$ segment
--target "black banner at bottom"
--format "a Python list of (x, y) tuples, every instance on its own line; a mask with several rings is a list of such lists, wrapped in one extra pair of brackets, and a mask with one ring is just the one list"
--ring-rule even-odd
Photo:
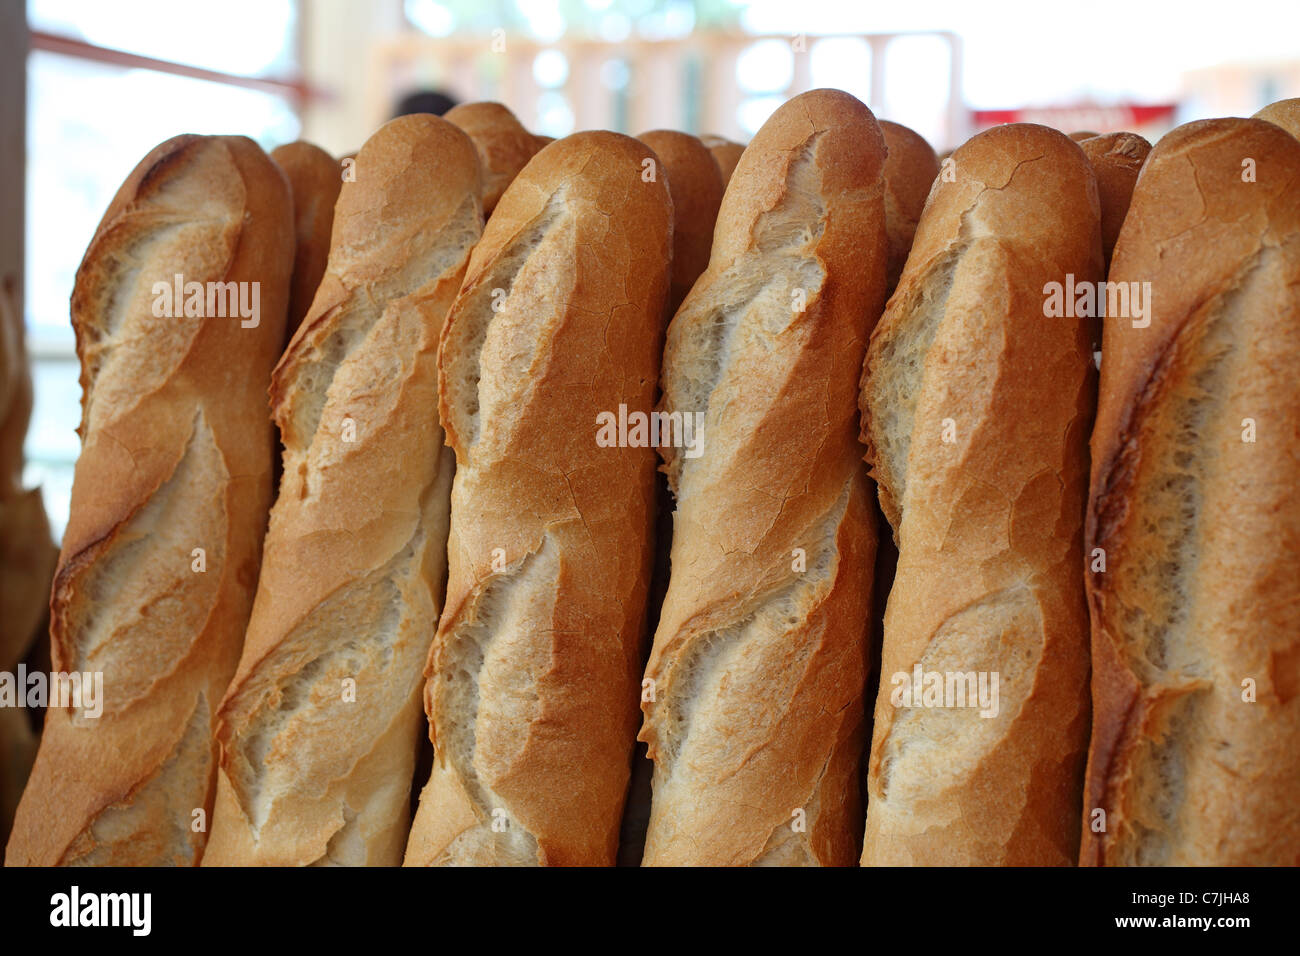
[(1256, 869), (1048, 870), (1006, 869), (875, 869), (810, 873), (698, 870), (572, 870), (541, 873), (501, 870), (227, 870), (0, 870), (0, 920), (7, 941), (43, 935), (130, 945), (147, 941), (308, 945), (397, 944), (399, 939), (423, 939), (434, 949), (463, 940), (462, 931), (497, 944), (514, 937), (534, 945), (592, 936), (606, 944), (621, 938), (656, 947), (689, 938), (692, 948), (713, 938), (732, 946), (751, 938), (772, 947), (786, 933), (809, 942), (858, 938), (867, 949), (885, 928), (893, 940), (1007, 940), (1023, 932), (1042, 942), (1045, 923), (1058, 941), (1130, 937), (1150, 943), (1194, 933), (1228, 946), (1255, 930), (1276, 933), (1291, 923), (1295, 871)]

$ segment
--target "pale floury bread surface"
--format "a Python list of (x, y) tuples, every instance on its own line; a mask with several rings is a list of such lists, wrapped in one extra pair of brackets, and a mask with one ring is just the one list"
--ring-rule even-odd
[(1115, 243), (1128, 211), (1134, 187), (1143, 164), (1151, 149), (1151, 144), (1138, 134), (1118, 132), (1082, 139), (1079, 143), (1092, 166), (1097, 182), (1101, 214), (1102, 245), (1105, 264), (1109, 266)]
[(657, 174), (666, 176), (674, 211), (672, 273), (668, 306), (670, 315), (674, 313), (708, 264), (716, 220), (725, 184), (712, 153), (700, 140), (689, 134), (672, 130), (652, 130), (636, 137), (652, 149), (663, 169)]
[(858, 441), (857, 384), (868, 334), (883, 305), (887, 249), (883, 194), (884, 140), (871, 111), (847, 93), (820, 89), (795, 98), (775, 112), (742, 155), (722, 204), (709, 266), (670, 325), (663, 372), (663, 412), (704, 419), (702, 454), (664, 448), (665, 466), (676, 497), (670, 583), (645, 677), (653, 683), (653, 701), (644, 696), (642, 736), (655, 763), (652, 808), (644, 861), (648, 865), (851, 865), (857, 857), (862, 812), (858, 793), (875, 515)]
[(285, 336), (292, 336), (308, 312), (327, 265), (335, 206), (342, 184), (342, 170), (339, 162), (319, 147), (302, 140), (276, 147), (270, 156), (284, 172), (291, 189), (294, 211), (295, 255)]
[(490, 215), (506, 189), (531, 158), (551, 140), (530, 133), (506, 106), (495, 102), (475, 102), (458, 105), (447, 111), (443, 118), (467, 132), (479, 155), (481, 174), (481, 194), (484, 216)]
[(1099, 413), (1092, 441), (1093, 465), (1088, 547), (1105, 551), (1105, 572), (1088, 575), (1092, 621), (1094, 722), (1083, 815), (1082, 863), (1113, 865), (1300, 865), (1300, 515), (1300, 383), (1300, 142), (1260, 120), (1223, 119), (1186, 124), (1163, 137), (1147, 159), (1115, 251), (1111, 281), (1150, 283), (1149, 327), (1121, 317), (1105, 319)]
[(1294, 137), (1300, 140), (1300, 97), (1282, 100), (1269, 104), (1254, 114), (1254, 118), (1265, 120), (1274, 124), (1284, 129)]
[[(929, 197), (902, 279), (871, 341), (863, 379), (863, 426), (883, 508), (895, 531), (900, 560), (885, 614), (881, 677), (870, 756), (864, 865), (990, 865), (1071, 864), (1075, 861), (1083, 762), (1088, 733), (1088, 655), (1081, 526), (1087, 482), (1087, 442), (1094, 406), (1090, 319), (1045, 316), (1045, 286), (1052, 282), (1096, 282), (1102, 277), (1097, 189), (1088, 161), (1077, 144), (1045, 127), (1017, 123), (982, 132), (953, 153), (954, 182), (938, 181)], [(894, 706), (919, 665), (924, 673), (952, 674), (999, 675), (997, 715), (982, 718), (980, 707)]]
[(221, 760), (216, 815), (204, 865), (398, 865), (406, 839), (415, 750), (424, 727), (419, 704), (423, 666), (441, 607), (452, 461), (438, 424), (436, 387), (438, 336), (482, 227), (478, 161), (469, 137), (453, 125), (430, 115), (411, 115), (386, 123), (363, 147), (337, 205), (329, 264), (311, 309), (275, 371), (271, 402), (284, 439), (284, 479), (270, 520), (257, 595), (239, 668), (220, 711)]
[(889, 246), (887, 277), (887, 294), (892, 293), (902, 273), (926, 199), (939, 172), (939, 161), (929, 143), (916, 132), (898, 123), (882, 120), (880, 124), (888, 152), (884, 173), (886, 221)]
[[(210, 824), (216, 753), (213, 731), (215, 711), (237, 662), (255, 586), (271, 488), (272, 436), (265, 405), (271, 370), (282, 346), (293, 247), (292, 204), (283, 174), (250, 139), (181, 136), (160, 145), (142, 161), (116, 194), (78, 270), (71, 306), (83, 386), (82, 447), (51, 604), (52, 661), (55, 671), (103, 672), (103, 714), (96, 720), (70, 708), (50, 708), (38, 756), (8, 844), (6, 864), (187, 865), (197, 863)], [(257, 283), (261, 314), (254, 320), (213, 314), (168, 316), (154, 284), (171, 285), (179, 273), (185, 282)]]
[(655, 454), (651, 447), (601, 447), (598, 415), (652, 410), (663, 337), (663, 309), (669, 281), (672, 210), (666, 182), (642, 180), (643, 162), (653, 154), (636, 140), (609, 132), (585, 132), (553, 143), (540, 151), (507, 190), (485, 229), (441, 337), (439, 408), (457, 461), (452, 503), (447, 600), (430, 656), (425, 700), (436, 757), (409, 837), (407, 865), (605, 865), (613, 864), (636, 727), (639, 670), (650, 563)]

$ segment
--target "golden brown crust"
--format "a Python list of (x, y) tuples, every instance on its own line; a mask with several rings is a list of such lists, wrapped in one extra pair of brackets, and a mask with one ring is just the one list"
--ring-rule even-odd
[(220, 709), (218, 736), (222, 749), (216, 812), (204, 865), (398, 865), (405, 842), (414, 754), (423, 726), (419, 703), (422, 668), (440, 609), (451, 464), (435, 414), (437, 339), (481, 227), (478, 160), (471, 141), (457, 126), (422, 113), (393, 120), (368, 139), (339, 198), (328, 269), (306, 319), (275, 371), (272, 394), (285, 442), (284, 479), (270, 521), (258, 590), (239, 667)]
[(1278, 101), (1266, 106), (1254, 114), (1254, 118), (1270, 122), (1282, 128), (1295, 138), (1300, 139), (1300, 98), (1292, 98)]
[[(901, 553), (886, 612), (881, 677), (869, 766), (869, 796), (862, 864), (988, 865), (1073, 864), (1080, 785), (1087, 737), (1087, 621), (1082, 579), (1082, 516), (1087, 480), (1086, 442), (1095, 392), (1090, 358), (1091, 324), (1083, 319), (1048, 317), (1044, 307), (1047, 282), (1096, 282), (1102, 277), (1096, 181), (1080, 148), (1047, 127), (1013, 123), (979, 134), (953, 153), (955, 181), (936, 183), (925, 208), (902, 279), (870, 342), (861, 397), (868, 456)], [(987, 691), (997, 674), (999, 706), (971, 707), (954, 698), (914, 702), (902, 696), (918, 667), (926, 674), (983, 674)]]
[(674, 447), (662, 450), (676, 496), (671, 578), (646, 675), (654, 689), (640, 734), (656, 764), (652, 811), (644, 862), (648, 865), (853, 864), (862, 820), (857, 781), (861, 753), (871, 571), (875, 548), (875, 521), (856, 437), (856, 385), (869, 328), (883, 305), (887, 248), (883, 196), (884, 139), (870, 110), (847, 93), (819, 90), (796, 97), (776, 111), (743, 153), (723, 201), (709, 266), (671, 324), (665, 356), (661, 411), (704, 416), (702, 454), (695, 458)]
[(717, 135), (707, 134), (700, 137), (701, 142), (710, 150), (718, 166), (724, 189), (728, 184), (746, 146)]
[(455, 106), (444, 115), (444, 119), (462, 129), (474, 143), (479, 156), (482, 173), (481, 199), (485, 216), (490, 216), (506, 189), (524, 167), (541, 148), (550, 142), (550, 138), (531, 134), (508, 108), (497, 102), (474, 102)]
[(446, 604), (429, 659), (425, 700), (436, 756), (407, 844), (406, 864), (612, 865), (635, 735), (637, 684), (651, 552), (654, 452), (648, 447), (601, 447), (598, 415), (651, 409), (659, 366), (663, 307), (668, 288), (672, 209), (666, 182), (640, 175), (651, 151), (636, 140), (609, 132), (585, 132), (545, 147), (507, 190), (483, 234), (442, 334), (439, 368), (440, 411), (456, 458)]
[(1118, 132), (1082, 139), (1079, 143), (1092, 166), (1097, 180), (1101, 214), (1102, 241), (1105, 264), (1109, 267), (1113, 249), (1128, 210), (1134, 186), (1151, 147), (1149, 142), (1137, 134)]
[[(0, 287), (0, 672), (12, 673), (34, 640), (44, 618), (57, 554), (39, 489), (25, 490), (22, 479), (24, 442), (32, 405), (32, 385), (17, 283), (9, 276)], [(0, 708), (0, 842), (7, 842), (13, 816), (35, 754), (36, 744), (25, 709)]]
[(904, 267), (926, 199), (939, 172), (939, 162), (932, 148), (924, 138), (907, 127), (888, 121), (880, 121), (888, 152), (884, 175), (886, 187), (885, 197), (886, 223), (889, 240), (889, 258), (887, 276), (887, 295), (892, 294)]
[[(47, 607), (50, 582), (57, 556), (39, 489), (25, 490), (22, 478), (24, 459), (23, 448), (32, 406), (32, 382), (25, 341), (25, 329), (16, 284), (9, 278), (0, 289), (0, 671), (10, 671), (30, 648)], [(0, 832), (4, 831), (6, 814), (0, 813)], [(7, 774), (11, 780), (17, 779), (12, 764)]]
[(668, 306), (669, 315), (674, 314), (708, 264), (715, 224), (725, 185), (714, 156), (700, 140), (688, 134), (670, 130), (653, 130), (636, 137), (653, 150), (666, 175), (674, 212), (672, 278)]
[[(1293, 374), (1300, 359), (1300, 222), (1300, 143), (1264, 120), (1223, 119), (1186, 124), (1163, 137), (1146, 162), (1114, 254), (1111, 282), (1150, 283), (1148, 326), (1124, 316), (1106, 319), (1099, 410), (1092, 441), (1092, 482), (1088, 524), (1089, 553), (1105, 557), (1105, 570), (1087, 577), (1092, 622), (1094, 722), (1084, 806), (1081, 860), (1087, 864), (1247, 865), (1300, 863), (1300, 814), (1294, 793), (1300, 766), (1300, 627), (1294, 591), (1300, 576), (1300, 516), (1292, 499), (1300, 474), (1300, 411)], [(1256, 441), (1246, 439), (1247, 419), (1259, 429)]]
[(309, 309), (326, 268), (335, 206), (342, 184), (341, 166), (328, 153), (311, 143), (298, 141), (278, 147), (269, 154), (285, 174), (290, 186), (294, 205), (295, 257), (286, 330), (286, 338), (291, 338)]
[[(192, 825), (211, 814), (212, 771), (211, 716), (238, 659), (256, 577), (270, 492), (271, 440), (264, 398), (271, 367), (282, 345), (293, 247), (291, 199), (283, 174), (252, 141), (241, 137), (179, 137), (160, 145), (130, 175), (109, 207), (78, 271), (71, 310), (83, 380), (83, 442), (51, 605), (52, 659), (55, 670), (103, 672), (104, 713), (96, 720), (64, 707), (49, 709), (39, 753), (18, 813), (6, 858), (10, 865), (195, 863), (205, 836)], [(178, 272), (188, 281), (258, 283), (261, 316), (248, 328), (240, 317), (159, 317), (156, 283), (170, 284)], [(202, 548), (205, 571), (196, 571), (196, 548)]]

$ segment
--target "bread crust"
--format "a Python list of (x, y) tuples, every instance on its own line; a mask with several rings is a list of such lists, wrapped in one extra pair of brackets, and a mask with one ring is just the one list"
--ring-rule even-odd
[(652, 409), (661, 352), (663, 308), (669, 281), (672, 206), (665, 181), (641, 177), (650, 150), (638, 141), (610, 132), (583, 132), (558, 141), (540, 151), (507, 190), (488, 223), (441, 336), (439, 406), (458, 465), (453, 492), (447, 599), (428, 662), (425, 701), (436, 758), (406, 846), (406, 865), (613, 865), (635, 733), (637, 690), (652, 542), (654, 451), (647, 447), (599, 447), (599, 414)]
[(512, 181), (537, 152), (551, 140), (529, 132), (506, 106), (496, 102), (475, 102), (458, 105), (447, 111), (443, 118), (461, 128), (473, 141), (478, 152), (482, 172), (481, 197), (485, 217), (490, 215)]
[(1254, 118), (1267, 121), (1282, 128), (1295, 138), (1300, 139), (1300, 98), (1291, 98), (1278, 101), (1266, 106), (1254, 114)]
[(886, 224), (889, 242), (889, 255), (887, 275), (887, 295), (892, 293), (902, 273), (924, 205), (939, 171), (939, 161), (929, 143), (916, 132), (900, 124), (888, 121), (879, 121), (888, 152), (884, 173), (886, 190), (885, 194)]
[(257, 594), (239, 667), (221, 707), (217, 736), (222, 748), (216, 812), (204, 865), (398, 865), (409, 821), (409, 792), (416, 746), (424, 724), (419, 713), (420, 675), (440, 610), (452, 464), (435, 414), (437, 340), (482, 225), (478, 160), (471, 140), (455, 126), (429, 114), (398, 117), (376, 132), (357, 155), (356, 177), (340, 194), (328, 269), (306, 318), (275, 371), (270, 395), (285, 444), (283, 483), (271, 517)]
[[(1105, 571), (1087, 576), (1092, 625), (1094, 719), (1084, 806), (1081, 862), (1091, 865), (1294, 865), (1300, 862), (1300, 809), (1295, 800), (1300, 767), (1300, 624), (1295, 596), (1300, 573), (1300, 518), (1292, 497), (1300, 474), (1300, 407), (1293, 373), (1300, 361), (1300, 143), (1264, 120), (1221, 119), (1184, 124), (1160, 140), (1143, 167), (1114, 255), (1110, 281), (1151, 283), (1149, 326), (1106, 319), (1098, 417), (1092, 438), (1092, 481), (1087, 533), (1090, 554), (1105, 553)], [(1257, 441), (1243, 441), (1246, 418), (1258, 424)], [(1254, 701), (1246, 702), (1247, 678), (1254, 684)]]
[(713, 154), (700, 140), (689, 134), (672, 130), (652, 130), (636, 137), (653, 150), (667, 178), (674, 211), (672, 273), (668, 309), (669, 316), (674, 314), (696, 281), (708, 265), (715, 224), (725, 184)]
[[(1087, 622), (1082, 576), (1082, 523), (1087, 480), (1087, 440), (1095, 398), (1088, 320), (1045, 317), (1045, 284), (1072, 274), (1080, 284), (1101, 279), (1099, 205), (1094, 177), (1082, 151), (1064, 135), (1040, 125), (1012, 124), (980, 133), (952, 154), (954, 179), (934, 184), (902, 278), (870, 342), (863, 382), (863, 424), (869, 462), (901, 553), (885, 616), (881, 677), (870, 756), (863, 865), (1070, 865), (1075, 859), (1080, 787), (1088, 731)], [(1000, 704), (996, 714), (946, 699), (924, 707), (897, 695), (920, 666), (924, 673), (984, 675), (988, 687), (997, 674)]]
[(701, 141), (711, 152), (718, 166), (724, 189), (726, 188), (745, 148), (744, 145), (714, 134), (706, 134), (700, 137)]
[(869, 329), (883, 306), (887, 248), (883, 196), (884, 139), (865, 105), (841, 91), (819, 90), (796, 97), (776, 111), (745, 150), (722, 202), (709, 266), (671, 323), (665, 355), (662, 412), (705, 415), (703, 454), (689, 458), (679, 447), (662, 450), (676, 502), (670, 583), (645, 676), (653, 690), (640, 735), (655, 763), (652, 809), (644, 860), (645, 865), (851, 865), (856, 859), (861, 820), (857, 781), (861, 753), (871, 574), (875, 548), (875, 518), (857, 440), (856, 385)]
[[(26, 655), (42, 625), (57, 554), (39, 488), (25, 490), (22, 478), (24, 459), (23, 448), (32, 406), (32, 382), (25, 341), (25, 330), (17, 282), (8, 278), (0, 287), (0, 672), (13, 673), (19, 661)], [(0, 842), (7, 842), (12, 820), (35, 755), (36, 741), (25, 710), (0, 708)]]
[(310, 142), (296, 141), (276, 148), (269, 155), (284, 172), (291, 188), (294, 212), (295, 254), (285, 339), (291, 338), (307, 313), (326, 269), (335, 205), (342, 186), (341, 165), (329, 154)]
[[(51, 598), (52, 663), (56, 671), (103, 671), (104, 715), (94, 720), (66, 708), (49, 708), (39, 752), (15, 821), (5, 860), (10, 865), (108, 864), (123, 865), (194, 864), (201, 853), (211, 809), (215, 747), (211, 738), (213, 713), (238, 659), (256, 578), (269, 498), (272, 452), (264, 392), (282, 343), (293, 249), (291, 198), (283, 174), (251, 140), (241, 137), (180, 136), (158, 146), (135, 168), (112, 201), (79, 268), (71, 305), (83, 386), (82, 453), (77, 462), (70, 513)], [(160, 317), (152, 313), (153, 282), (171, 283), (176, 272), (189, 281), (260, 282), (260, 316), (256, 327), (245, 327), (240, 317)], [(204, 548), (206, 571), (196, 573), (194, 548)]]
[(1128, 210), (1134, 186), (1144, 162), (1151, 149), (1151, 144), (1141, 136), (1126, 132), (1116, 132), (1082, 139), (1079, 143), (1092, 166), (1097, 181), (1101, 213), (1102, 241), (1105, 264), (1109, 268), (1114, 247)]

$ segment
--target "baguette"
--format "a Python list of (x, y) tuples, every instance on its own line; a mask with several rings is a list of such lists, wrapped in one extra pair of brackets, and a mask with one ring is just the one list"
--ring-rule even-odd
[(325, 151), (308, 142), (299, 141), (279, 146), (269, 154), (285, 174), (291, 188), (294, 212), (295, 254), (285, 338), (290, 339), (308, 312), (326, 268), (335, 206), (342, 184), (340, 165)]
[(723, 179), (713, 155), (700, 140), (689, 134), (671, 130), (655, 130), (641, 134), (638, 138), (653, 150), (662, 166), (667, 179), (674, 212), (672, 270), (667, 315), (673, 315), (708, 264), (716, 220), (724, 189)]
[(454, 106), (443, 118), (462, 129), (474, 143), (480, 161), (481, 175), (481, 198), (484, 215), (489, 216), (510, 184), (529, 161), (550, 139), (529, 133), (508, 108), (497, 102), (476, 102)]
[(1088, 577), (1093, 647), (1093, 735), (1089, 758), (1081, 858), (1086, 865), (1300, 865), (1300, 606), (1300, 512), (1293, 497), (1300, 480), (1300, 395), (1295, 378), (1300, 349), (1300, 142), (1262, 120), (1222, 119), (1186, 124), (1163, 137), (1146, 162), (1115, 251), (1111, 281), (1151, 283), (1146, 327), (1124, 318), (1106, 319), (1099, 409), (1093, 437), (1088, 539), (1095, 572)]
[[(237, 662), (253, 595), (271, 490), (272, 437), (264, 400), (272, 366), (282, 347), (293, 249), (292, 201), (282, 172), (252, 141), (242, 137), (180, 136), (160, 145), (137, 166), (113, 200), (78, 270), (71, 306), (82, 370), (82, 452), (77, 462), (70, 511), (51, 600), (51, 645), (54, 670), (103, 674), (101, 717), (74, 706), (49, 707), (37, 758), (16, 818), (5, 861), (10, 865), (190, 865), (198, 862), (211, 813), (214, 765), (213, 715)], [(186, 282), (209, 283), (203, 307), (189, 295), (167, 306), (165, 291), (179, 273)], [(205, 302), (229, 307), (231, 288), (250, 305), (249, 315), (214, 315)], [(183, 315), (187, 303), (205, 315)]]
[(307, 317), (275, 371), (271, 400), (285, 446), (283, 484), (270, 520), (258, 590), (240, 667), (220, 708), (221, 761), (214, 826), (204, 865), (398, 865), (405, 845), (415, 752), (423, 726), (420, 710), (421, 675), (442, 599), (452, 462), (436, 414), (437, 337), (482, 226), (478, 159), (470, 139), (452, 124), (426, 113), (391, 120), (366, 142), (338, 202), (328, 269)]
[(1079, 142), (1093, 169), (1097, 182), (1101, 214), (1101, 228), (1104, 264), (1109, 268), (1114, 246), (1128, 210), (1134, 186), (1151, 147), (1149, 142), (1137, 134), (1118, 132), (1088, 138)]
[(447, 599), (429, 659), (425, 700), (436, 757), (411, 830), (406, 864), (612, 865), (636, 728), (637, 689), (650, 564), (655, 454), (650, 447), (600, 447), (601, 416), (652, 408), (661, 352), (663, 308), (669, 282), (672, 206), (664, 179), (642, 180), (643, 163), (653, 155), (642, 143), (611, 132), (583, 132), (544, 147), (507, 190), (488, 224), (442, 334), (439, 364), (439, 407), (458, 466), (453, 488)]
[[(672, 275), (664, 320), (670, 319), (708, 264), (717, 215), (726, 186), (714, 152), (698, 139), (684, 132), (657, 130), (642, 134), (639, 138), (654, 151), (666, 177), (674, 210)], [(650, 814), (652, 766), (645, 756), (645, 744), (637, 743), (622, 830), (626, 838), (620, 844), (620, 863), (639, 864), (644, 852), (644, 838)], [(647, 627), (653, 633), (669, 583), (672, 528), (672, 498), (664, 474), (656, 474), (655, 497), (654, 559), (647, 610)]]
[(845, 92), (818, 90), (796, 97), (775, 112), (744, 152), (724, 198), (709, 266), (670, 325), (663, 372), (662, 412), (704, 418), (702, 455), (666, 447), (664, 463), (676, 500), (670, 582), (646, 673), (642, 737), (656, 766), (645, 865), (850, 865), (855, 861), (862, 821), (857, 780), (861, 756), (871, 573), (875, 549), (875, 516), (857, 437), (856, 387), (869, 329), (883, 306), (887, 249), (882, 176), (887, 148), (871, 111)]
[[(27, 652), (46, 611), (49, 587), (57, 557), (40, 489), (25, 490), (22, 476), (24, 460), (23, 447), (32, 408), (32, 382), (25, 342), (25, 329), (15, 281), (9, 280), (0, 286), (0, 671), (10, 671)], [(0, 831), (6, 816), (0, 811)]]
[[(12, 673), (30, 648), (46, 612), (50, 583), (57, 555), (39, 489), (23, 489), (23, 447), (32, 405), (32, 381), (25, 344), (25, 332), (16, 280), (8, 276), (0, 287), (0, 672)], [(35, 754), (36, 742), (26, 710), (0, 706), (0, 844), (7, 841), (13, 818)]]
[(1261, 119), (1272, 123), (1282, 128), (1295, 138), (1300, 139), (1300, 98), (1292, 98), (1278, 101), (1266, 106), (1254, 114), (1254, 118)]
[[(1095, 397), (1089, 320), (1045, 317), (1046, 284), (1073, 275), (1079, 283), (1101, 280), (1099, 204), (1094, 176), (1081, 149), (1062, 134), (1042, 126), (1015, 123), (980, 133), (954, 152), (955, 182), (938, 181), (931, 193), (898, 288), (871, 340), (862, 384), (863, 439), (900, 554), (885, 616), (880, 685), (868, 771), (868, 806), (862, 865), (1070, 865), (1075, 861), (1083, 764), (1088, 732), (1088, 653), (1081, 531), (1087, 478), (1087, 439)], [(952, 687), (953, 697), (909, 698), (916, 668)], [(985, 694), (976, 706), (965, 706), (948, 674), (983, 677)], [(991, 707), (994, 676), (998, 681), (998, 707)]]
[(933, 149), (925, 139), (907, 127), (888, 121), (881, 121), (880, 125), (888, 152), (884, 173), (886, 225), (889, 245), (886, 294), (892, 294), (902, 273), (926, 199), (939, 172), (939, 162)]
[(718, 166), (725, 190), (745, 148), (743, 145), (717, 135), (707, 134), (700, 138), (702, 143), (710, 150)]

